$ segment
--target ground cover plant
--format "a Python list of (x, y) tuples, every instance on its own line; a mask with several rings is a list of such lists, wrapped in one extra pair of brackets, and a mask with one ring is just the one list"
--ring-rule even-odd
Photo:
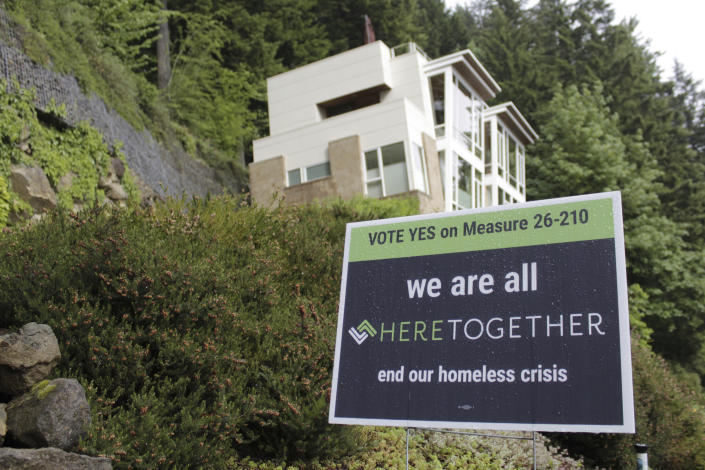
[[(56, 106), (48, 113), (39, 114), (34, 106), (35, 91), (20, 88), (17, 83), (8, 83), (0, 79), (0, 227), (5, 225), (13, 212), (23, 213), (28, 217), (32, 215), (32, 208), (12, 192), (9, 180), (11, 166), (17, 164), (41, 167), (53, 188), (57, 189), (59, 206), (65, 209), (71, 209), (76, 201), (89, 206), (105, 200), (105, 193), (99, 186), (100, 178), (107, 175), (111, 158), (116, 157), (125, 160), (124, 154), (117, 148), (110, 149), (103, 141), (103, 136), (88, 123), (82, 122), (73, 128), (63, 124), (64, 108)], [(139, 201), (139, 192), (127, 167), (122, 183), (132, 203)], [(71, 184), (59, 182), (69, 175)]]

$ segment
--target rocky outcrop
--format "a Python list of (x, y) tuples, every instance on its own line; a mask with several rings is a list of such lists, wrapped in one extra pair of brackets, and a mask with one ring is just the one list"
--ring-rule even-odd
[[(10, 221), (14, 223), (30, 217), (34, 220), (41, 218), (44, 213), (54, 209), (57, 205), (57, 193), (70, 187), (77, 175), (71, 171), (57, 181), (56, 192), (42, 169), (36, 166), (30, 167), (22, 165), (12, 165), (10, 177), (11, 188), (20, 198), (31, 206), (33, 214), (25, 213), (11, 213)], [(105, 203), (120, 206), (125, 206), (129, 195), (122, 185), (122, 178), (125, 173), (125, 166), (119, 158), (113, 158), (108, 175), (100, 178), (98, 187), (104, 190), (106, 198)], [(138, 181), (138, 185), (143, 195), (143, 201), (150, 202), (156, 198), (155, 193)], [(73, 200), (73, 210), (78, 213), (83, 207), (84, 201)]]
[(107, 198), (121, 205), (128, 199), (128, 194), (122, 186), (121, 184), (121, 180), (125, 172), (125, 167), (123, 162), (118, 158), (112, 158), (110, 168), (108, 174), (100, 179), (98, 187), (104, 190)]
[(14, 396), (25, 392), (38, 382), (45, 378), (61, 357), (57, 339), (50, 327), (32, 322), (24, 326), (17, 332), (0, 332), (0, 394)]
[[(83, 469), (110, 470), (112, 466), (109, 459), (88, 457), (63, 451), (77, 445), (79, 439), (87, 433), (91, 422), (90, 409), (83, 388), (77, 380), (61, 378), (43, 381), (60, 358), (58, 342), (49, 325), (30, 323), (25, 325), (17, 332), (0, 329), (0, 396), (13, 398), (8, 404), (0, 403), (0, 469), (6, 470)], [(8, 444), (22, 448), (1, 447)], [(41, 447), (30, 449), (25, 447)]]
[(12, 441), (28, 447), (56, 447), (64, 450), (71, 448), (77, 444), (80, 438), (85, 435), (90, 424), (90, 410), (83, 387), (74, 379), (57, 379), (50, 381), (44, 381), (35, 385), (31, 391), (11, 401), (6, 408), (7, 418), (8, 436)]
[(103, 458), (90, 457), (66, 452), (55, 448), (33, 449), (24, 449), (0, 448), (0, 467), (4, 470), (58, 470), (62, 469), (79, 470), (111, 470), (112, 466), (109, 459)]
[[(149, 190), (160, 197), (168, 195), (179, 196), (184, 195), (205, 197), (209, 194), (221, 194), (226, 190), (238, 194), (244, 182), (230, 181), (227, 176), (223, 178), (216, 170), (193, 158), (178, 145), (160, 144), (146, 129), (138, 130), (134, 128), (116, 112), (109, 108), (97, 95), (84, 93), (74, 77), (56, 73), (33, 62), (18, 49), (19, 45), (8, 41), (3, 42), (0, 36), (0, 77), (11, 83), (14, 79), (23, 88), (36, 90), (36, 107), (46, 112), (53, 104), (66, 106), (66, 123), (73, 126), (85, 120), (102, 133), (106, 142), (112, 148), (120, 143), (129, 167)], [(0, 21), (4, 14), (0, 7)]]
[(22, 165), (11, 165), (9, 181), (11, 188), (20, 198), (28, 203), (33, 208), (34, 212), (39, 214), (50, 211), (57, 207), (57, 198), (47, 177), (41, 168), (37, 166), (29, 167)]

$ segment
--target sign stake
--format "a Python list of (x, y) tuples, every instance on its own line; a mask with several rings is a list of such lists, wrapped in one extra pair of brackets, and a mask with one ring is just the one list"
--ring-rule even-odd
[(410, 469), (409, 468), (409, 444), (410, 430), (407, 426), (406, 431), (406, 470)]

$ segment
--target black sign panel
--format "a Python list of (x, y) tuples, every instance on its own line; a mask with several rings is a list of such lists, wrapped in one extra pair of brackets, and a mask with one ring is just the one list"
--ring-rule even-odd
[[(614, 222), (618, 194), (565, 199), (500, 210), (395, 220), (349, 226), (330, 417), (333, 423), (538, 430), (634, 432), (624, 270), (620, 218), (607, 229), (574, 225), (543, 232), (550, 243), (535, 243), (541, 237), (532, 214), (541, 214), (542, 224), (548, 205), (575, 206), (576, 214), (582, 209), (597, 223)], [(483, 217), (527, 219), (526, 232), (464, 233), (460, 228), (485, 222)], [(356, 257), (350, 253), (354, 237), (373, 247), (371, 233), (398, 233), (394, 256), (384, 259), (384, 246)], [(410, 233), (422, 226), (433, 227), (438, 236), (414, 246)], [(438, 249), (446, 242), (440, 235), (442, 228), (452, 241), (448, 250)], [(398, 248), (404, 244), (417, 255), (407, 256)], [(584, 228), (582, 238), (573, 233)], [(469, 239), (458, 246), (461, 235)], [(452, 226), (460, 227), (454, 238)], [(359, 226), (364, 232), (350, 233)], [(410, 235), (399, 238), (399, 230)], [(496, 248), (489, 248), (494, 237)]]

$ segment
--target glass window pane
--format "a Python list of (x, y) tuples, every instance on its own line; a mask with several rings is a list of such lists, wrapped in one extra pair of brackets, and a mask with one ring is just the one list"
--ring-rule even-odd
[(288, 171), (288, 181), (289, 186), (301, 184), (301, 170), (299, 169), (296, 169)]
[(391, 195), (408, 191), (408, 178), (403, 143), (399, 142), (381, 148), (382, 154), (384, 181), (385, 185), (386, 195)]
[(472, 168), (470, 164), (459, 158), (458, 177), (458, 204), (464, 208), (472, 208), (472, 203), (471, 193), (472, 189)]
[(444, 74), (436, 75), (430, 78), (434, 115), (434, 121), (435, 125), (440, 125), (444, 123), (445, 111), (445, 101)]
[(382, 181), (377, 181), (376, 182), (372, 182), (367, 184), (367, 196), (375, 198), (379, 198), (383, 197)]
[(388, 165), (405, 161), (404, 147), (402, 142), (396, 143), (381, 147), (383, 164), (385, 167)]
[(380, 173), (377, 154), (377, 150), (373, 150), (371, 151), (365, 152), (366, 177), (368, 180), (380, 177)]
[(516, 141), (510, 136), (508, 136), (509, 141), (508, 160), (508, 172), (510, 176), (510, 182), (516, 187), (516, 162), (517, 158), (516, 145)]
[(330, 175), (330, 163), (327, 162), (307, 167), (306, 171), (307, 181), (310, 181), (328, 176)]
[(491, 129), (491, 123), (486, 121), (485, 126), (485, 156), (486, 172), (489, 165), (491, 169), (491, 152), (492, 148)]

